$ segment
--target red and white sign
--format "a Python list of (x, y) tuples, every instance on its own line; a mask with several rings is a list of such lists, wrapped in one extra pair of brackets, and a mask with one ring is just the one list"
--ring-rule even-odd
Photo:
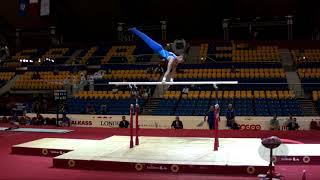
[[(71, 125), (78, 127), (97, 127), (114, 128), (118, 127), (120, 122), (122, 118), (122, 115), (89, 115), (71, 114), (67, 115), (71, 120)], [(240, 125), (240, 129), (248, 131), (265, 130), (269, 130), (270, 126), (270, 121), (273, 117), (247, 116), (240, 116), (236, 118), (236, 122)], [(161, 116), (139, 115), (139, 124), (140, 128), (154, 128), (167, 129), (171, 128), (171, 124), (175, 117), (176, 116)], [(208, 129), (208, 124), (203, 122), (204, 116), (180, 116), (180, 119), (183, 123), (184, 129)], [(320, 121), (320, 117), (296, 117), (301, 130), (310, 130), (310, 122), (313, 120)], [(286, 124), (289, 117), (278, 117), (279, 122), (281, 130), (286, 130)], [(226, 120), (225, 116), (220, 116), (219, 129), (227, 129), (226, 124)], [(56, 118), (56, 114), (41, 114), (45, 118)], [(36, 114), (26, 114), (30, 117), (36, 117)], [(129, 116), (127, 114), (126, 118), (129, 120)]]

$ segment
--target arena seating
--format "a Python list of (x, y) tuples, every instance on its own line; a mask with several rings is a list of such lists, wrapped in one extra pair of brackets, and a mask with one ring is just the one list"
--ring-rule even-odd
[[(129, 81), (159, 81), (160, 77), (160, 73), (155, 73), (152, 71), (146, 70), (151, 66), (127, 65), (107, 65), (100, 68), (102, 69), (106, 69), (106, 72), (102, 79), (96, 79), (94, 87), (95, 91), (81, 91), (76, 95), (74, 99), (70, 99), (68, 102), (70, 110), (70, 113), (80, 113), (84, 111), (84, 107), (89, 104), (94, 105), (96, 112), (100, 113), (100, 105), (106, 105), (108, 110), (108, 114), (129, 114), (128, 108), (130, 104), (135, 104), (135, 99), (132, 95), (130, 88), (126, 86), (106, 86), (107, 82), (128, 80)], [(142, 111), (145, 101), (144, 99), (139, 99), (139, 103)], [(144, 86), (144, 88), (150, 88), (151, 94), (154, 92), (155, 86)], [(115, 94), (112, 89), (116, 87), (117, 91)]]
[(16, 82), (13, 88), (13, 89), (18, 90), (44, 90), (59, 89), (63, 89), (63, 84), (64, 80), (68, 77), (72, 80), (78, 82), (80, 78), (80, 73), (73, 75), (68, 71), (59, 71), (55, 76), (53, 71), (41, 71), (39, 72), (27, 72), (22, 75)]
[[(66, 62), (70, 56), (74, 53), (75, 49), (73, 48), (52, 48), (48, 50), (42, 55), (42, 59), (44, 60), (46, 58), (54, 59), (56, 61), (53, 63), (58, 64), (62, 64)], [(46, 61), (43, 61), (43, 63), (46, 63)]]
[(15, 72), (0, 72), (0, 87), (4, 86), (7, 82), (8, 81), (14, 77), (15, 76)]
[(110, 45), (98, 46), (94, 46), (90, 48), (85, 48), (81, 50), (81, 52), (78, 57), (79, 58), (81, 59), (80, 63), (82, 64), (95, 65), (99, 64), (118, 63), (132, 63), (135, 58), (135, 62), (149, 62), (151, 58), (153, 53), (150, 49), (150, 48), (143, 44), (139, 44), (137, 45)]
[[(48, 49), (28, 49), (22, 50), (16, 53), (12, 58), (15, 61), (10, 63), (16, 63), (23, 64), (19, 62), (21, 61), (19, 60), (33, 60), (32, 64), (37, 65), (44, 64), (64, 64), (76, 50), (75, 48), (52, 48)], [(54, 61), (55, 62), (49, 61), (47, 61), (46, 58), (53, 59)]]
[(161, 114), (166, 115), (170, 114), (183, 115), (203, 115), (208, 109), (209, 105), (213, 105), (218, 101), (222, 109), (221, 114), (225, 114), (227, 106), (230, 103), (234, 105), (237, 115), (242, 116), (246, 115), (267, 116), (276, 114), (279, 115), (302, 115), (301, 109), (295, 99), (295, 94), (291, 91), (216, 91), (189, 91), (188, 94), (182, 94), (181, 91), (167, 91), (164, 95), (164, 99), (161, 100), (158, 109), (154, 114)]
[(319, 82), (320, 78), (320, 68), (299, 68), (298, 71), (298, 73), (302, 83), (303, 83), (303, 88), (307, 91), (309, 92), (313, 90), (320, 90), (320, 86)]
[[(81, 59), (80, 63), (82, 64), (95, 64), (95, 63), (97, 60), (93, 59), (90, 58), (94, 55), (93, 54), (98, 50), (98, 47), (96, 46), (94, 47), (89, 48), (91, 49), (83, 49), (79, 55), (79, 56)], [(94, 63), (92, 63), (93, 60), (94, 62)]]
[(111, 80), (122, 80), (124, 79), (129, 80), (144, 81), (148, 80), (152, 80), (156, 81), (160, 79), (160, 74), (158, 73), (148, 72), (148, 70), (112, 70), (110, 74), (106, 74), (104, 77), (104, 79)]
[(43, 50), (39, 49), (24, 49), (24, 50), (17, 52), (12, 58), (16, 60), (23, 59), (35, 59), (40, 57), (43, 52)]
[(126, 46), (112, 46), (111, 48), (104, 57), (101, 62), (102, 64), (113, 63), (129, 63), (133, 61), (133, 52), (136, 47), (135, 45), (130, 45)]
[[(179, 66), (178, 72), (176, 76), (176, 81), (206, 81), (214, 79), (216, 81), (227, 81), (231, 80), (233, 81), (237, 81), (241, 84), (235, 85), (231, 85), (218, 87), (222, 90), (288, 90), (287, 82), (284, 71), (279, 63), (268, 63), (264, 64), (248, 63), (215, 63), (213, 64), (195, 65), (197, 64)], [(213, 90), (212, 86), (202, 85), (196, 87), (200, 90)], [(183, 86), (171, 86), (169, 90), (182, 90)], [(230, 68), (231, 65), (234, 68)]]
[(312, 91), (312, 95), (313, 101), (315, 104), (318, 112), (320, 113), (320, 91)]
[[(108, 83), (106, 82), (119, 81), (159, 81), (161, 76), (160, 73), (156, 73), (150, 70), (149, 69), (153, 66), (149, 66), (141, 65), (142, 66), (136, 65), (108, 65), (106, 66), (102, 66), (101, 69), (103, 69), (107, 71), (105, 75), (104, 75), (102, 79), (95, 80), (95, 90), (99, 90), (102, 91), (106, 90), (110, 90), (113, 88), (110, 86), (100, 86)], [(152, 90), (156, 87), (153, 86), (149, 86)]]
[[(199, 55), (204, 64), (179, 64), (175, 81), (226, 81), (237, 80), (240, 84), (236, 85), (220, 86), (217, 92), (212, 85), (188, 86), (189, 94), (182, 94), (183, 86), (170, 86), (168, 90), (163, 96), (153, 114), (162, 115), (202, 115), (208, 110), (209, 106), (218, 102), (222, 108), (221, 115), (225, 114), (226, 107), (230, 103), (235, 106), (236, 115), (242, 116), (253, 115), (257, 116), (288, 115), (302, 115), (301, 109), (292, 91), (289, 90), (284, 70), (280, 62), (278, 47), (271, 44), (258, 44), (253, 47), (250, 43), (228, 42), (201, 43)], [(128, 104), (135, 102), (128, 87), (119, 86), (116, 94), (111, 91), (116, 86), (106, 86), (107, 82), (116, 81), (160, 81), (161, 73), (150, 70), (151, 65), (139, 65), (139, 62), (144, 63), (149, 62), (153, 54), (152, 50), (144, 44), (103, 44), (80, 49), (70, 48), (34, 49), (21, 50), (12, 58), (16, 60), (23, 59), (52, 58), (56, 60), (55, 64), (65, 63), (76, 50), (80, 52), (74, 59), (81, 65), (76, 68), (86, 69), (86, 65), (101, 65), (100, 69), (106, 72), (102, 78), (94, 80), (94, 91), (90, 91), (88, 86), (76, 94), (74, 98), (68, 100), (70, 114), (84, 112), (84, 107), (89, 104), (94, 105), (97, 113), (100, 113), (100, 105), (106, 105), (110, 114), (128, 114)], [(77, 82), (80, 80), (80, 72), (73, 76), (71, 68), (59, 67), (58, 74), (53, 75), (54, 66), (45, 66), (45, 61), (33, 63), (38, 66), (29, 66), (27, 71), (18, 79), (12, 89), (19, 90), (50, 90), (63, 88), (63, 81), (68, 77)], [(298, 71), (302, 82), (315, 82), (319, 80), (320, 69), (312, 67), (300, 67)], [(302, 54), (309, 60), (315, 62), (319, 60), (319, 50), (311, 50), (305, 49)], [(139, 99), (139, 104), (143, 107), (148, 101)], [(149, 86), (152, 95), (156, 86)], [(318, 90), (317, 86), (312, 86), (313, 90)], [(299, 62), (300, 53), (295, 60)], [(213, 58), (215, 62), (211, 61), (206, 57)], [(39, 73), (39, 78), (33, 77)], [(292, 51), (293, 56), (297, 51)]]
[(314, 62), (320, 62), (320, 49), (293, 49), (292, 51), (291, 49), (292, 56), (296, 63)]
[[(116, 93), (111, 92), (113, 91), (81, 91), (76, 95), (74, 99), (70, 99), (67, 101), (69, 109), (69, 113), (79, 114), (80, 113), (85, 113), (85, 109), (88, 105), (92, 105), (95, 109), (95, 112), (100, 115), (101, 111), (101, 107), (102, 105), (106, 105), (107, 109), (107, 113), (111, 115), (125, 114), (129, 114), (129, 110), (128, 109), (130, 104), (134, 104), (136, 103), (136, 99), (131, 97), (131, 93), (128, 91), (119, 91)], [(138, 103), (141, 107), (143, 107), (145, 103), (145, 99), (140, 99), (139, 98)], [(140, 108), (141, 112), (143, 108)]]
[(285, 74), (283, 70), (284, 69), (277, 68), (279, 69), (259, 68), (261, 69), (255, 68), (248, 68), (246, 69), (235, 69), (236, 72), (232, 72), (232, 69), (187, 69), (182, 73), (178, 73), (177, 76), (178, 79), (196, 78), (201, 79), (201, 78), (206, 79), (237, 79), (241, 79), (245, 78), (250, 79), (262, 79), (267, 78), (265, 79), (278, 78), (285, 78)]
[(278, 49), (276, 46), (258, 46), (257, 49), (251, 50), (252, 49), (246, 50), (248, 49), (242, 50), (233, 50), (232, 53), (232, 60), (235, 62), (269, 62), (278, 61), (279, 63), (280, 59)]
[(15, 76), (15, 72), (0, 72), (0, 80), (5, 81), (7, 81), (11, 79)]
[[(220, 61), (227, 62), (225, 61), (240, 62), (280, 62), (280, 57), (278, 47), (273, 45), (255, 45), (253, 49), (249, 43), (234, 43), (223, 42), (222, 44), (217, 43), (213, 44), (204, 43), (200, 45), (200, 52), (199, 54), (203, 62), (209, 62), (213, 59), (218, 62)], [(205, 58), (209, 57), (210, 59)]]

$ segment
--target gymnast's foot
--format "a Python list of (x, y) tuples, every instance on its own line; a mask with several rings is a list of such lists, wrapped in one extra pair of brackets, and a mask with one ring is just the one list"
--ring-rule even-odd
[(172, 78), (170, 78), (170, 82), (174, 82), (174, 79)]
[(128, 28), (128, 31), (132, 31), (137, 28), (135, 27), (131, 27), (133, 28)]
[(163, 77), (162, 82), (163, 83), (167, 82), (166, 81), (166, 77)]

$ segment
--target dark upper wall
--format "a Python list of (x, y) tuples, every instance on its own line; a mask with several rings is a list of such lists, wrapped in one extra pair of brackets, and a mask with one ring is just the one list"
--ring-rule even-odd
[(50, 18), (46, 17), (30, 17), (28, 16), (24, 17), (19, 17), (18, 14), (18, 9), (19, 5), (18, 4), (18, 0), (1, 0), (0, 7), (0, 16), (1, 16), (13, 27), (17, 27), (34, 28), (38, 28), (50, 26), (51, 24)]
[(290, 14), (295, 14), (297, 25), (295, 30), (300, 29), (302, 34), (310, 30), (312, 26), (318, 25), (319, 13), (319, 7), (301, 0), (224, 0), (220, 1), (208, 0), (202, 0), (198, 1), (194, 0), (127, 0), (51, 0), (51, 17), (17, 17), (18, 4), (18, 0), (2, 0), (0, 8), (0, 16), (3, 16), (13, 27), (24, 27), (31, 28), (46, 27), (55, 24), (64, 35), (66, 39), (113, 39), (116, 37), (114, 33), (117, 22), (122, 21), (132, 25), (149, 24), (158, 24), (160, 19), (165, 19), (169, 20), (169, 35), (176, 36), (207, 38), (214, 38), (222, 36), (221, 25), (222, 18), (237, 17), (276, 16), (284, 16)]

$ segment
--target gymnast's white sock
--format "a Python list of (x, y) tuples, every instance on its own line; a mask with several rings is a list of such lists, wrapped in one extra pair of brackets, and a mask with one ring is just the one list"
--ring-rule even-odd
[(166, 82), (166, 77), (163, 77), (162, 82)]

